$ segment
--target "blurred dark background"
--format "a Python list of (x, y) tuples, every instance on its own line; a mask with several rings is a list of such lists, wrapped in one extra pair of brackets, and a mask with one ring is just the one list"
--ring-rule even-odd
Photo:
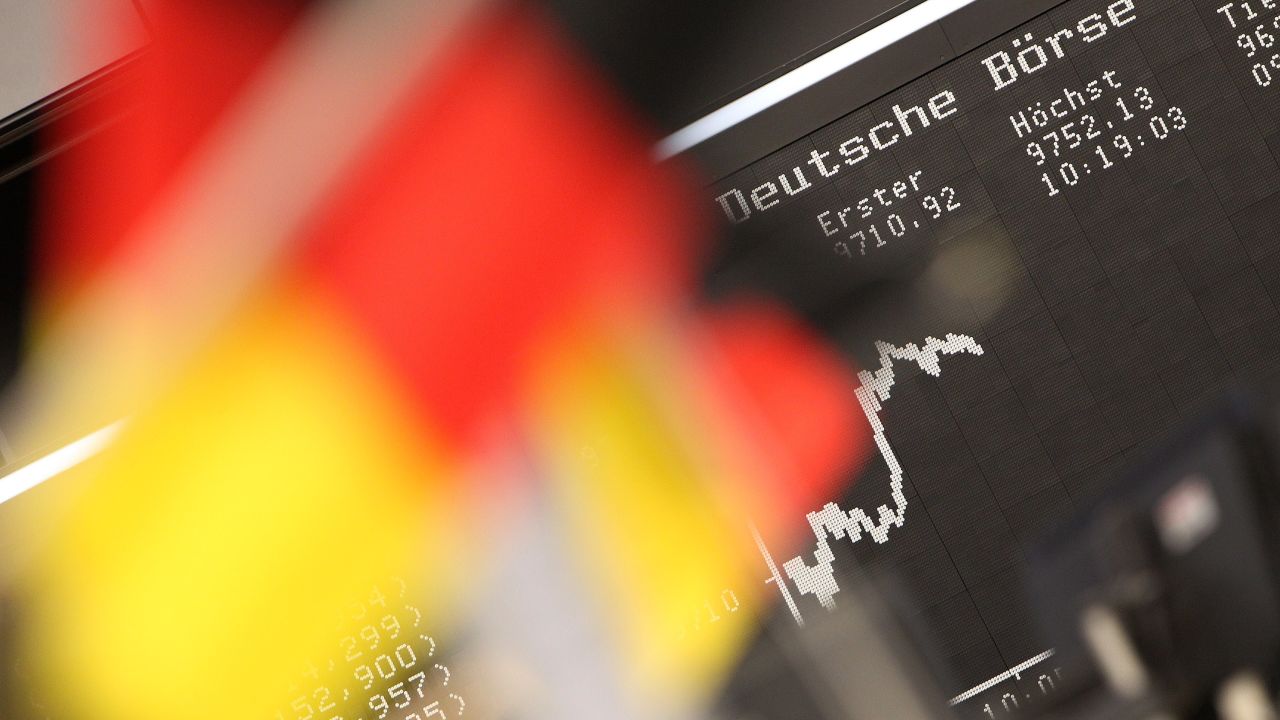
[(695, 2), (672, 0), (547, 0), (547, 4), (570, 32), (663, 134), (669, 133), (742, 94), (862, 32), (869, 23), (886, 19), (918, 4), (920, 0), (699, 0)]

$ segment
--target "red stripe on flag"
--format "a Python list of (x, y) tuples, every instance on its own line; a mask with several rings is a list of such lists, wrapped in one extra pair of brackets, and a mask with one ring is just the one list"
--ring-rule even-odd
[(510, 407), (540, 341), (581, 314), (618, 311), (622, 305), (661, 307), (689, 284), (688, 255), (697, 234), (682, 178), (651, 163), (649, 141), (533, 10), (506, 8), (475, 26), (404, 107), (383, 138), (315, 222), (309, 260), (406, 383), (416, 401), (452, 440), (471, 440), (493, 413)]
[[(161, 194), (208, 133), (238, 99), (245, 86), (285, 36), (304, 4), (250, 0), (162, 0), (148, 4), (148, 17), (155, 31), (152, 45), (117, 76), (112, 90), (54, 125), (53, 144), (89, 137), (73, 151), (51, 161), (43, 198), (45, 237), (41, 247), (42, 295), (61, 302), (104, 264), (128, 249), (123, 245), (130, 229)], [(107, 35), (120, 28), (100, 27), (69, 29)]]

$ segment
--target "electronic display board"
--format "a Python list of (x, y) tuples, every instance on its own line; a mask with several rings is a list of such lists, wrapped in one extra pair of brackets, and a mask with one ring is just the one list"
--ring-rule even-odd
[[(785, 269), (808, 298), (823, 296), (826, 310), (856, 297), (858, 316), (833, 323), (862, 370), (858, 397), (875, 433), (877, 456), (848, 494), (806, 518), (815, 536), (798, 557), (773, 557), (788, 604), (779, 603), (776, 623), (792, 623), (839, 602), (843, 575), (856, 564), (896, 568), (955, 677), (956, 704), (981, 717), (1001, 717), (1053, 684), (1053, 661), (1029, 615), (1018, 565), (1035, 537), (1095, 495), (1143, 451), (1229, 385), (1269, 383), (1280, 371), (1280, 248), (1275, 229), (1280, 221), (1280, 3), (1275, 0), (1071, 0), (717, 180), (706, 201), (736, 232), (734, 254)], [(763, 692), (745, 682), (736, 700), (765, 718)]]

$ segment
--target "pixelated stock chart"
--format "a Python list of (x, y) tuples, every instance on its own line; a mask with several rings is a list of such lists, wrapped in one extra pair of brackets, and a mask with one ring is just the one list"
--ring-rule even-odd
[[(794, 627), (840, 601), (840, 588), (854, 566), (893, 567), (954, 676), (954, 703), (981, 718), (1016, 714), (1019, 704), (1053, 684), (1052, 653), (1037, 636), (1023, 594), (1018, 566), (1033, 539), (1106, 487), (1150, 446), (1231, 385), (1270, 385), (1280, 371), (1280, 166), (1280, 3), (1267, 0), (1071, 0), (717, 181), (707, 201), (735, 230), (738, 257), (755, 254), (799, 279), (779, 290), (813, 312), (863, 368), (855, 395), (869, 422), (878, 454), (845, 496), (795, 521), (815, 531), (801, 555), (763, 560), (761, 578), (782, 593), (772, 625)], [(745, 672), (729, 693), (756, 717), (774, 717)], [(768, 663), (747, 662), (753, 674)]]

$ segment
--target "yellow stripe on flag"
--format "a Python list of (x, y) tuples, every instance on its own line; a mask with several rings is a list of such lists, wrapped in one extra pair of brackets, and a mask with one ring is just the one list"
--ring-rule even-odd
[(727, 470), (717, 452), (716, 432), (706, 425), (712, 414), (697, 401), (690, 366), (670, 338), (653, 342), (619, 342), (617, 337), (591, 337), (559, 354), (544, 377), (539, 396), (543, 435), (541, 440), (575, 550), (580, 551), (596, 597), (637, 693), (660, 706), (686, 707), (713, 692), (756, 624), (751, 616), (759, 599), (758, 556), (749, 555), (748, 518), (736, 511), (736, 501), (724, 495)]
[(83, 470), (94, 474), (61, 523), (35, 584), (39, 600), (29, 640), (45, 677), (58, 680), (44, 694), (67, 705), (65, 717), (116, 720), (271, 718), (305, 657), (322, 657), (334, 645), (337, 621), (371, 586), (393, 575), (428, 577), (439, 591), (421, 603), (426, 615), (435, 615), (450, 583), (440, 542), (451, 534), (442, 455), (400, 405), (382, 370), (327, 305), (296, 288), (257, 304), (226, 330), (155, 407), (133, 418), (115, 446)]

